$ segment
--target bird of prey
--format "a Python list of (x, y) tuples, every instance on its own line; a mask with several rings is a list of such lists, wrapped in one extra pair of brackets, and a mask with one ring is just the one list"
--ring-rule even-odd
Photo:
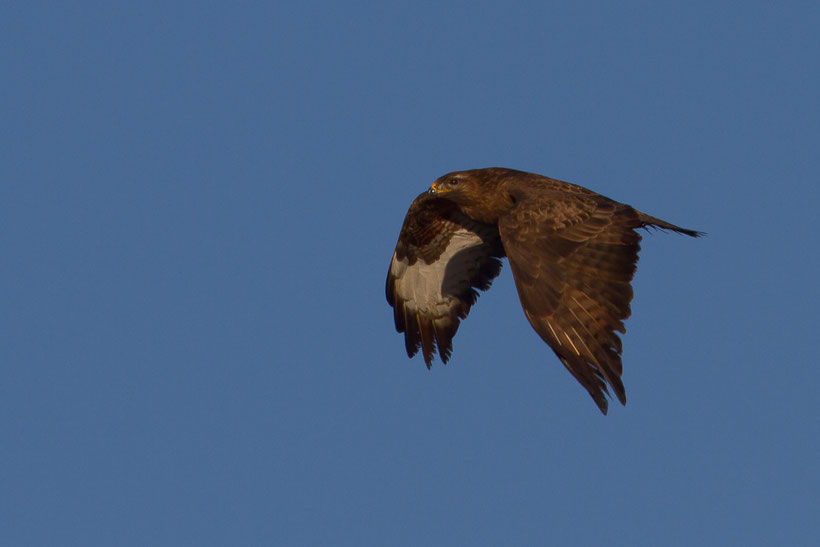
[(495, 167), (449, 173), (437, 179), (428, 190), (413, 201), (406, 216), (391, 260), (386, 283), (386, 299), (393, 308), (396, 331), (404, 333), (407, 356), (412, 357), (420, 350), (429, 369), (437, 348), (441, 361), (447, 363), (452, 351), (452, 341), (461, 320), (466, 318), (480, 291), (487, 290), (501, 269), (501, 258), (508, 257), (522, 308), (532, 327), (591, 396), (603, 414), (607, 414), (609, 386), (622, 405), (627, 401), (622, 381), (621, 340), (616, 332), (625, 333), (624, 320), (629, 317), (633, 292), (630, 283), (635, 272), (641, 236), (635, 229), (653, 227), (697, 237), (703, 233), (679, 227), (576, 185), (527, 172)]

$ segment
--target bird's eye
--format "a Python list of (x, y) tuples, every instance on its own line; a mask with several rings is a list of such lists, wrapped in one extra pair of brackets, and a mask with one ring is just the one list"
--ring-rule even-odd
[(458, 185), (459, 181), (460, 180), (455, 178), (450, 180), (450, 184), (451, 186), (455, 186)]

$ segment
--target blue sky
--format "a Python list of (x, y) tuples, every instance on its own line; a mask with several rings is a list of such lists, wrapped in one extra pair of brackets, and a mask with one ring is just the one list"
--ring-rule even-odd
[[(0, 332), (0, 542), (4, 545), (810, 545), (818, 536), (820, 433), (817, 382), (820, 129), (820, 10), (816, 2), (508, 2), (31, 3), (3, 6), (0, 22), (2, 184), (2, 328)], [(700, 241), (662, 232), (645, 235), (624, 347), (627, 407), (613, 404), (606, 418), (526, 323), (507, 267), (459, 330), (450, 364), (427, 371), (420, 357), (408, 360), (383, 295), (386, 270), (405, 211), (414, 196), (444, 172), (495, 165), (533, 171), (583, 185), (663, 219), (710, 234)]]

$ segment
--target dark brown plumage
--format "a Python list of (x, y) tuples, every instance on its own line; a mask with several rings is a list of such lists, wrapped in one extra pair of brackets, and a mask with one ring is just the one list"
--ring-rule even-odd
[(490, 168), (449, 173), (435, 181), (429, 191), (418, 196), (407, 213), (389, 269), (386, 287), (387, 302), (393, 307), (396, 330), (404, 333), (407, 355), (413, 357), (420, 348), (429, 369), (436, 349), (445, 364), (452, 353), (452, 341), (461, 319), (465, 319), (480, 290), (487, 290), (501, 269), (500, 259), (507, 255), (525, 315), (536, 332), (549, 345), (573, 376), (584, 386), (605, 415), (608, 407), (608, 385), (623, 405), (626, 401), (622, 380), (621, 341), (616, 331), (625, 333), (623, 321), (630, 316), (631, 282), (636, 268), (640, 238), (636, 228), (655, 227), (696, 237), (703, 234), (679, 227), (650, 216), (584, 188), (536, 174), (500, 168)]

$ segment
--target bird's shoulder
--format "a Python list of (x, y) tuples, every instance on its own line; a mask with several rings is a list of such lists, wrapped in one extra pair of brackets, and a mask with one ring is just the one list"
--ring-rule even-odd
[(581, 186), (539, 175), (524, 177), (516, 177), (509, 179), (505, 189), (513, 197), (514, 206), (508, 210), (502, 222), (508, 232), (518, 232), (531, 235), (534, 231), (559, 231), (587, 222), (594, 217), (602, 215), (610, 215), (626, 206)]
[(420, 259), (429, 264), (440, 258), (451, 243), (453, 237), (462, 234), (472, 234), (480, 240), (498, 238), (496, 227), (479, 222), (463, 213), (456, 204), (448, 200), (435, 198), (423, 192), (412, 203), (405, 217), (399, 236), (396, 249), (396, 259), (405, 260), (411, 265)]

